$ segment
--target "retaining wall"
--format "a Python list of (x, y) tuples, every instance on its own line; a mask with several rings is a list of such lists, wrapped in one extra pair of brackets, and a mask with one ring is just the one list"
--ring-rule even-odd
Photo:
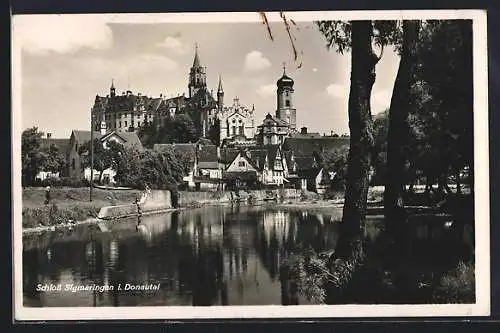
[[(144, 197), (144, 202), (140, 205), (143, 213), (147, 213), (163, 211), (174, 208), (172, 206), (171, 194), (169, 190), (153, 190)], [(104, 219), (114, 219), (126, 217), (133, 216), (137, 215), (137, 206), (132, 203), (131, 204), (115, 206), (106, 206), (101, 208), (97, 218)]]

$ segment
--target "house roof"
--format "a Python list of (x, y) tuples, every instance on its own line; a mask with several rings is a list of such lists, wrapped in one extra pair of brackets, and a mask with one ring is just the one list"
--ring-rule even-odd
[(220, 162), (226, 164), (228, 164), (232, 162), (236, 157), (240, 151), (240, 149), (232, 148), (221, 148), (220, 153)]
[(322, 168), (308, 168), (310, 169), (299, 170), (297, 173), (298, 177), (301, 178), (309, 179), (316, 178), (316, 177)]
[(213, 162), (217, 163), (218, 161), (217, 146), (213, 145), (198, 145), (198, 146), (197, 152), (198, 162)]
[(144, 111), (148, 112), (165, 113), (170, 106), (183, 107), (186, 102), (186, 97), (182, 95), (166, 99), (162, 97), (151, 97), (143, 95), (132, 94), (118, 95), (113, 97), (107, 96), (96, 96), (94, 104), (94, 108), (99, 112), (104, 109), (106, 113), (132, 112), (136, 107), (140, 105), (144, 106)]
[(341, 148), (349, 145), (349, 138), (335, 137), (306, 138), (306, 137), (286, 137), (282, 149), (288, 151), (293, 151), (296, 157), (299, 156), (310, 156), (321, 153), (332, 149)]
[(281, 119), (275, 117), (268, 113), (265, 118), (262, 124), (256, 127), (259, 127), (257, 128), (265, 127), (264, 122), (271, 120), (278, 126), (284, 127), (288, 127), (289, 126), (287, 122)]
[(322, 138), (321, 134), (316, 132), (306, 133), (293, 132), (289, 134), (291, 138), (300, 138), (304, 139), (313, 138)]
[(197, 144), (204, 145), (213, 145), (213, 143), (210, 139), (204, 138), (199, 138), (197, 142)]
[(298, 156), (294, 158), (297, 166), (297, 172), (313, 169), (317, 167), (314, 156)]
[(44, 149), (49, 147), (53, 144), (58, 147), (60, 152), (66, 152), (68, 148), (69, 144), (69, 139), (49, 138), (51, 139), (46, 138), (42, 138), (40, 148)]
[(120, 137), (125, 141), (124, 145), (126, 146), (124, 147), (132, 148), (143, 149), (143, 146), (138, 136), (135, 132), (115, 132), (116, 135)]
[[(80, 130), (73, 130), (72, 132), (74, 136), (76, 142), (80, 144), (90, 141), (91, 137), (91, 133), (90, 131)], [(96, 138), (101, 138), (101, 133), (97, 131), (94, 131), (93, 135), (95, 139)]]
[[(104, 135), (103, 136), (100, 132), (94, 131), (93, 135), (95, 139), (105, 140), (112, 135), (115, 135), (121, 138), (124, 142), (124, 146), (130, 148), (143, 149), (142, 144), (138, 136), (135, 132), (110, 132)], [(73, 134), (77, 143), (82, 144), (91, 140), (91, 131), (73, 130)]]
[(219, 166), (217, 161), (213, 162), (198, 162), (198, 168), (203, 169), (218, 169)]

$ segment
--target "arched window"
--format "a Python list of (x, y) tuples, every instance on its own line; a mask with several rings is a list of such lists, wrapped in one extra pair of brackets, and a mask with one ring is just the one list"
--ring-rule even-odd
[(286, 100), (285, 103), (286, 107), (290, 107), (290, 100)]

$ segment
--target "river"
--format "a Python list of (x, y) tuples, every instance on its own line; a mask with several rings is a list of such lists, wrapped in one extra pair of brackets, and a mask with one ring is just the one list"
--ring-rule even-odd
[[(279, 272), (280, 259), (290, 253), (310, 246), (318, 252), (335, 247), (338, 222), (341, 216), (341, 209), (329, 209), (327, 213), (288, 209), (280, 209), (264, 206), (219, 206), (199, 208), (143, 217), (142, 223), (147, 231), (135, 231), (136, 218), (105, 222), (108, 232), (101, 232), (96, 225), (81, 225), (65, 232), (52, 232), (23, 238), (23, 286), (24, 306), (31, 307), (99, 306), (230, 305), (282, 305), (288, 302), (282, 294)], [(153, 290), (123, 290), (127, 284), (134, 286), (153, 286)], [(301, 296), (297, 300), (299, 304), (311, 304)], [(44, 291), (43, 287), (56, 289), (62, 286), (62, 290)]]

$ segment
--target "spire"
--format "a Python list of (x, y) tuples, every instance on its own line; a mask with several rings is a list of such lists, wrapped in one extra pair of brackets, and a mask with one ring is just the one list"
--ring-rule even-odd
[(200, 67), (200, 63), (198, 53), (198, 45), (199, 44), (195, 43), (195, 54), (193, 63), (193, 67)]
[(221, 75), (219, 73), (219, 80), (218, 89), (218, 93), (223, 93), (222, 83), (221, 79)]
[(112, 79), (112, 81), (110, 89), (110, 95), (111, 97), (115, 97), (115, 92), (114, 79)]
[(283, 62), (283, 76), (287, 75), (286, 74), (286, 64), (287, 63)]

